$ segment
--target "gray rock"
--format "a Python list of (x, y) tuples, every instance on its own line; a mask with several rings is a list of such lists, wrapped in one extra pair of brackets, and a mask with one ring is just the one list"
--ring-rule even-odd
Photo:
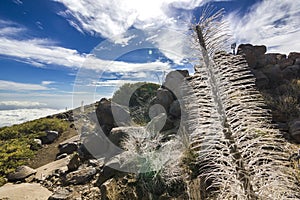
[(65, 153), (58, 155), (56, 158), (56, 160), (59, 160), (64, 158), (68, 156), (68, 154), (66, 153)]
[(80, 158), (78, 154), (74, 154), (71, 159), (67, 165), (68, 169), (68, 171), (74, 171), (78, 169), (81, 163), (81, 162)]
[(68, 190), (64, 188), (60, 188), (56, 190), (48, 199), (49, 200), (66, 200), (70, 199), (71, 196), (71, 192)]
[(49, 190), (37, 183), (30, 183), (14, 184), (8, 183), (1, 187), (0, 188), (0, 199), (5, 200), (47, 200), (51, 195), (53, 193), (49, 191)]
[(102, 129), (105, 134), (109, 134), (112, 128), (118, 126), (123, 125), (127, 125), (131, 124), (131, 120), (129, 111), (125, 108), (104, 98), (102, 98), (99, 102), (98, 107), (97, 105), (96, 113), (98, 121)]
[(155, 103), (158, 104), (162, 105), (166, 110), (169, 110), (169, 108), (171, 104), (174, 100), (174, 98), (172, 92), (171, 93), (168, 89), (160, 88), (157, 90), (157, 94)]
[(169, 90), (178, 98), (183, 96), (184, 95), (180, 93), (182, 92), (180, 88), (180, 87), (183, 83), (185, 81), (184, 79), (189, 76), (189, 72), (186, 70), (178, 70), (174, 71), (171, 71), (171, 72), (167, 74), (166, 78), (163, 84), (163, 88), (165, 88)]
[(296, 58), (294, 65), (295, 64), (296, 65), (300, 65), (300, 58)]
[(179, 100), (175, 100), (175, 102), (174, 100), (170, 106), (169, 113), (170, 114), (176, 118), (179, 118), (181, 115), (181, 109)]
[(88, 161), (88, 165), (96, 168), (102, 168), (104, 165), (104, 158), (100, 159), (89, 159)]
[(59, 137), (59, 133), (57, 131), (53, 131), (49, 130), (51, 131), (46, 131), (46, 135), (41, 137), (40, 138), (43, 144), (49, 144), (53, 142)]
[(267, 49), (266, 46), (262, 45), (258, 46), (254, 46), (250, 44), (240, 44), (238, 47), (237, 54), (240, 55), (244, 55), (248, 63), (249, 67), (254, 68), (262, 67), (265, 63), (266, 62), (265, 58), (265, 54)]
[(300, 58), (300, 53), (298, 52), (290, 52), (288, 56), (289, 59), (296, 60), (298, 58)]
[(52, 175), (56, 172), (55, 171), (59, 170), (63, 172), (66, 172), (68, 170), (67, 165), (68, 164), (70, 160), (69, 156), (64, 158), (63, 158), (47, 164), (36, 169), (37, 171), (36, 176), (35, 174), (35, 179), (40, 180), (40, 181), (44, 180), (48, 177)]
[(15, 172), (8, 174), (7, 179), (8, 177), (8, 181), (14, 181), (23, 180), (28, 177), (36, 173), (37, 171), (27, 166), (23, 165), (24, 166), (20, 166), (16, 168)]
[(78, 147), (78, 144), (73, 142), (69, 142), (71, 143), (66, 143), (60, 146), (59, 147), (59, 154), (64, 154), (64, 153), (68, 154), (72, 154), (73, 152), (77, 151)]
[(42, 146), (42, 141), (39, 139), (34, 139), (34, 141), (37, 145)]
[(93, 167), (90, 167), (82, 169), (69, 173), (66, 177), (66, 183), (71, 184), (75, 184), (75, 185), (79, 184), (83, 184), (87, 182), (96, 174), (97, 170)]

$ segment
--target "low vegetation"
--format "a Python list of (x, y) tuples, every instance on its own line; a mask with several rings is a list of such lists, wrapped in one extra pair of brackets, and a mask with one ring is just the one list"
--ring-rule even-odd
[(150, 118), (148, 114), (149, 110), (149, 108), (153, 102), (156, 95), (157, 90), (160, 86), (160, 85), (153, 83), (142, 82), (139, 82), (135, 83), (126, 83), (123, 85), (113, 94), (112, 101), (121, 105), (128, 106), (130, 111), (131, 117), (135, 123), (141, 124), (143, 125), (150, 121)]
[(59, 119), (53, 118), (44, 118), (9, 127), (4, 127), (0, 129), (0, 186), (6, 182), (4, 178), (8, 173), (12, 172), (19, 166), (27, 163), (29, 159), (35, 155), (35, 152), (38, 148), (38, 146), (34, 139), (39, 137), (45, 135), (45, 131), (50, 130), (58, 131), (60, 133), (66, 131), (68, 127), (68, 122)]

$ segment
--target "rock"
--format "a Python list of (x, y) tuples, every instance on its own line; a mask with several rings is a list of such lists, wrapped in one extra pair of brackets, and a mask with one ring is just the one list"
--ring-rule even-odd
[(169, 114), (176, 118), (179, 118), (181, 115), (181, 109), (179, 100), (175, 100), (175, 102), (174, 100), (170, 106), (169, 113)]
[(283, 78), (287, 80), (295, 79), (295, 78), (299, 77), (300, 73), (300, 66), (298, 65), (291, 65), (293, 66), (289, 66), (285, 68), (282, 72)]
[(144, 194), (144, 196), (138, 196), (138, 192), (142, 192), (141, 191), (137, 191), (137, 188), (133, 186), (129, 186), (125, 184), (122, 183), (121, 180), (117, 179), (111, 179), (107, 181), (100, 187), (101, 195), (101, 200), (107, 200), (126, 199), (149, 199), (148, 194)]
[(100, 159), (89, 159), (88, 161), (88, 165), (96, 168), (102, 168), (104, 165), (104, 158)]
[[(103, 168), (100, 173), (97, 181), (96, 184), (98, 187), (102, 185), (103, 183), (112, 178), (118, 176), (124, 172), (128, 170), (129, 169), (125, 169), (126, 167), (126, 165), (123, 171), (123, 172), (118, 170), (122, 170), (122, 168), (119, 157), (117, 156), (110, 158), (110, 160), (106, 162), (106, 163), (103, 167)], [(118, 156), (122, 157), (122, 155), (120, 155)]]
[(171, 104), (174, 100), (174, 98), (172, 92), (171, 92), (167, 89), (160, 88), (157, 90), (157, 94), (156, 98), (155, 103), (158, 104), (162, 105), (166, 110), (169, 110), (169, 108)]
[(134, 131), (137, 132), (144, 131), (144, 129), (143, 127), (131, 126), (123, 127), (125, 126), (121, 127), (116, 127), (112, 129), (108, 136), (109, 140), (114, 144), (119, 147), (121, 147), (121, 143), (128, 135), (129, 134)]
[(127, 125), (131, 124), (130, 114), (128, 110), (123, 107), (104, 98), (102, 98), (99, 102), (96, 111), (97, 118), (100, 125), (105, 134), (109, 134), (112, 128), (118, 126), (123, 125)]
[(41, 181), (46, 179), (47, 177), (52, 175), (55, 171), (60, 170), (64, 172), (66, 172), (68, 170), (67, 165), (68, 164), (70, 160), (69, 156), (64, 158), (63, 158), (47, 164), (36, 169), (37, 173), (36, 172), (35, 179), (36, 179)]
[(36, 173), (37, 171), (27, 166), (23, 165), (24, 166), (20, 166), (16, 168), (15, 172), (8, 174), (7, 179), (8, 177), (8, 181), (14, 181), (23, 180), (28, 177)]
[(66, 183), (69, 184), (73, 184), (77, 185), (79, 184), (83, 184), (89, 181), (96, 173), (97, 172), (95, 168), (93, 167), (88, 167), (83, 169), (82, 169), (72, 172), (68, 174), (67, 173), (66, 179)]
[(56, 157), (56, 161), (57, 160), (67, 157), (69, 155), (66, 153), (62, 153), (64, 154), (60, 154)]
[(172, 71), (168, 73), (163, 84), (162, 88), (168, 89), (170, 91), (178, 98), (182, 96), (180, 86), (183, 82), (185, 80), (183, 79), (189, 76), (189, 74), (188, 70), (175, 70), (177, 71)]
[(238, 46), (237, 55), (244, 55), (247, 61), (250, 68), (255, 68), (262, 67), (265, 63), (264, 57), (267, 49), (266, 46), (262, 45), (258, 46), (254, 46), (250, 44), (242, 44)]
[(300, 143), (300, 119), (299, 119), (292, 121), (289, 125), (289, 132), (291, 136), (291, 137), (295, 139), (297, 143)]
[(300, 58), (298, 58), (296, 59), (294, 64), (296, 65), (300, 65)]
[(273, 53), (269, 53), (265, 55), (266, 63), (268, 65), (273, 65), (281, 63), (279, 62), (284, 62), (286, 60), (286, 56), (285, 54)]
[(78, 147), (78, 144), (73, 142), (69, 142), (71, 143), (66, 143), (62, 145), (59, 145), (59, 154), (64, 154), (64, 153), (68, 154), (72, 154), (73, 152), (77, 151)]
[(80, 143), (80, 135), (75, 135), (77, 136), (74, 136), (60, 143), (59, 146), (62, 146), (69, 143), (78, 143), (76, 144)]
[(38, 139), (41, 139), (43, 145), (44, 144), (49, 144), (53, 142), (59, 137), (59, 133), (56, 131), (46, 131), (46, 135), (44, 136), (42, 136)]
[(42, 146), (42, 141), (39, 139), (34, 139), (34, 141), (38, 146)]
[(52, 192), (51, 192), (47, 189), (41, 186), (40, 184), (36, 183), (30, 183), (14, 184), (8, 183), (1, 187), (0, 188), (0, 199), (5, 200), (46, 200), (51, 196)]
[(253, 70), (253, 73), (256, 79), (256, 82), (255, 83), (258, 88), (265, 88), (267, 87), (269, 83), (269, 79), (268, 78), (262, 71), (258, 70)]
[[(290, 52), (288, 56), (288, 58), (293, 60), (296, 61), (297, 58), (300, 58), (300, 53), (298, 52)], [(296, 64), (297, 63), (295, 63), (295, 64)]]
[(286, 68), (288, 66), (290, 66), (294, 64), (294, 60), (293, 60), (289, 58), (287, 59), (283, 59), (278, 62), (279, 66), (280, 64), (280, 69), (282, 69), (282, 70)]
[(68, 169), (68, 171), (74, 171), (78, 169), (81, 163), (81, 162), (80, 158), (78, 154), (74, 154), (71, 159), (67, 165)]
[(55, 193), (51, 195), (48, 200), (66, 200), (70, 199), (71, 195), (71, 192), (68, 190), (64, 188), (60, 188), (58, 189), (54, 192)]

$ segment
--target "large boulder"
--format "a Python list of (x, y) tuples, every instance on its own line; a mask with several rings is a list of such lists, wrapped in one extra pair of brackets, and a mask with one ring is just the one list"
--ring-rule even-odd
[(267, 49), (265, 45), (254, 46), (250, 44), (242, 44), (238, 46), (237, 54), (240, 55), (244, 55), (246, 60), (247, 60), (249, 67), (254, 68), (256, 68), (261, 67), (265, 65), (264, 54), (265, 54)]
[(40, 137), (39, 139), (41, 140), (43, 144), (49, 144), (53, 142), (59, 137), (59, 133), (57, 131), (49, 130), (48, 132), (47, 130), (45, 135)]
[(55, 171), (59, 170), (65, 172), (68, 170), (67, 164), (69, 163), (70, 159), (69, 157), (66, 157), (59, 160), (54, 161), (38, 168), (36, 169), (37, 173), (35, 175), (35, 179), (40, 181), (44, 180), (48, 177), (52, 175)]
[(100, 124), (101, 128), (105, 134), (109, 134), (112, 128), (122, 125), (127, 125), (131, 124), (130, 114), (128, 110), (122, 106), (110, 101), (105, 98), (102, 98), (99, 102), (99, 103), (96, 109), (96, 113), (99, 124)]
[(23, 180), (28, 177), (36, 173), (37, 171), (27, 166), (23, 165), (24, 166), (20, 166), (16, 168), (15, 172), (8, 174), (7, 179), (8, 177), (8, 181), (16, 181)]
[(0, 188), (0, 199), (7, 200), (46, 200), (51, 196), (52, 192), (38, 184), (39, 183), (30, 183), (14, 184), (8, 183), (1, 187)]
[(66, 143), (62, 145), (59, 145), (59, 155), (66, 153), (67, 154), (71, 154), (76, 151), (77, 151), (78, 147), (78, 144), (74, 142), (69, 142), (71, 143)]
[(174, 98), (172, 92), (171, 93), (168, 89), (160, 88), (157, 90), (157, 94), (156, 98), (155, 103), (158, 104), (162, 105), (166, 110), (169, 110), (169, 108), (171, 104), (174, 100)]
[(188, 70), (176, 70), (168, 73), (162, 86), (162, 87), (167, 89), (170, 91), (178, 98), (183, 96), (182, 92), (180, 88), (180, 87), (183, 83), (184, 82), (186, 77), (189, 77), (189, 73)]

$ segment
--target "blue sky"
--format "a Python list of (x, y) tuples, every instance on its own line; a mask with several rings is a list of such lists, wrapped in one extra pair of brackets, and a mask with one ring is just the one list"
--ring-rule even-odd
[(287, 53), (293, 51), (300, 51), (299, 32), (300, 2), (293, 0), (228, 0), (224, 1), (218, 0), (107, 0), (1, 0), (0, 4), (0, 119), (6, 120), (10, 116), (9, 112), (17, 113), (22, 109), (26, 115), (34, 110), (51, 109), (54, 113), (58, 109), (71, 108), (79, 105), (83, 99), (87, 104), (103, 97), (109, 97), (117, 87), (127, 81), (150, 81), (159, 82), (158, 77), (162, 77), (165, 72), (175, 68), (187, 68), (191, 69), (191, 65), (187, 63), (186, 58), (190, 57), (187, 31), (191, 22), (200, 12), (208, 2), (217, 8), (225, 8), (225, 18), (229, 23), (229, 27), (232, 32), (232, 40), (241, 43), (264, 44), (268, 46), (268, 52), (276, 52)]

